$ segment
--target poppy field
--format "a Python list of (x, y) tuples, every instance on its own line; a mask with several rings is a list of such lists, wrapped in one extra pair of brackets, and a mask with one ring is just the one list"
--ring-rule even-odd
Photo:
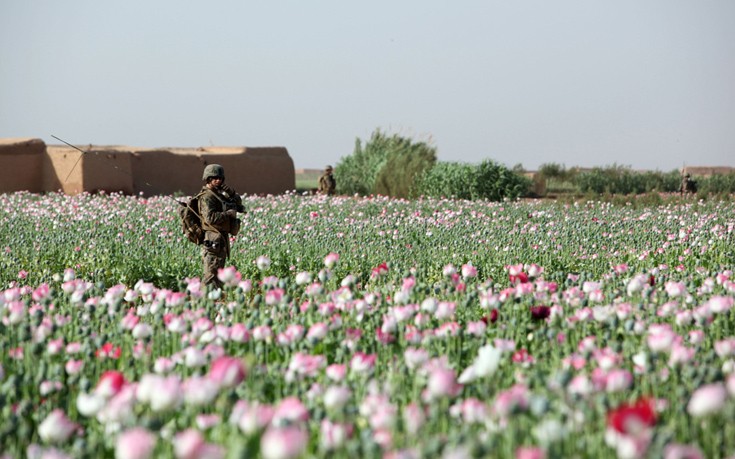
[(672, 198), (657, 206), (614, 205), (595, 201), (565, 204), (535, 201), (506, 202), (307, 196), (245, 197), (241, 232), (232, 238), (232, 256), (219, 275), (226, 287), (215, 291), (202, 285), (199, 248), (183, 238), (175, 198), (83, 193), (79, 195), (14, 193), (0, 196), (0, 458), (285, 458), (348, 457), (391, 458), (716, 458), (735, 457), (735, 203)]

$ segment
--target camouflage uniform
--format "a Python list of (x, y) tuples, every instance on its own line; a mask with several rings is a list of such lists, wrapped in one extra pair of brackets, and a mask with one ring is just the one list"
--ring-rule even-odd
[(318, 191), (319, 194), (334, 195), (336, 187), (336, 181), (332, 174), (332, 167), (328, 165), (323, 175), (319, 178)]
[(695, 182), (691, 178), (690, 174), (686, 173), (682, 178), (682, 182), (680, 188), (680, 194), (691, 193), (696, 193), (696, 186)]
[[(224, 268), (226, 259), (230, 256), (230, 245), (229, 236), (238, 234), (240, 226), (240, 220), (225, 213), (228, 208), (233, 208), (240, 212), (244, 211), (241, 198), (235, 191), (223, 184), (218, 190), (213, 190), (206, 186), (201, 189), (199, 201), (199, 214), (202, 220), (202, 227), (205, 231), (204, 241), (202, 247), (203, 268), (204, 274), (203, 283), (217, 287), (222, 287), (222, 282), (217, 278), (218, 270)], [(205, 181), (207, 173), (205, 168)]]

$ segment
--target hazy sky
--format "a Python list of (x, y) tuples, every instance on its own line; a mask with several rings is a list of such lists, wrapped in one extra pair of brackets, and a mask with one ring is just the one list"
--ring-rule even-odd
[(545, 163), (585, 166), (623, 165), (668, 171), (686, 165), (735, 165), (735, 0), (485, 0), (355, 1), (137, 0), (0, 0), (0, 137), (37, 137), (54, 144), (53, 134), (75, 144), (127, 145), (144, 147), (253, 146), (286, 146), (298, 167), (320, 168), (352, 153), (356, 137), (365, 140), (377, 128), (434, 144), (440, 160), (476, 162), (486, 159), (533, 169)]

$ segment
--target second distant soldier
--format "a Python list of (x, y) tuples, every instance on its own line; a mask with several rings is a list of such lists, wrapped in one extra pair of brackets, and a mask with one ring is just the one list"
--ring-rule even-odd
[(686, 173), (682, 178), (682, 182), (680, 188), (680, 194), (696, 193), (697, 191), (696, 182), (692, 179), (690, 174)]
[(230, 246), (229, 235), (236, 235), (239, 231), (241, 222), (237, 217), (237, 212), (244, 212), (241, 197), (231, 188), (225, 185), (225, 175), (224, 168), (216, 163), (205, 166), (203, 177), (205, 184), (200, 194), (199, 203), (199, 212), (202, 222), (202, 227), (205, 233), (202, 251), (204, 276), (202, 280), (204, 284), (220, 288), (224, 284), (217, 278), (218, 270), (224, 268), (226, 259), (230, 256)]
[(336, 187), (336, 181), (333, 175), (332, 176), (333, 169), (331, 165), (328, 165), (325, 169), (324, 174), (319, 178), (318, 189), (318, 194), (334, 195)]

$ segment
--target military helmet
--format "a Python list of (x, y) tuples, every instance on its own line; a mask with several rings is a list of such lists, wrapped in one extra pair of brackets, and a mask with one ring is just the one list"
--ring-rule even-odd
[(217, 164), (210, 164), (205, 167), (203, 174), (202, 180), (206, 181), (207, 179), (212, 178), (220, 178), (224, 179), (225, 176), (224, 169), (221, 165)]

